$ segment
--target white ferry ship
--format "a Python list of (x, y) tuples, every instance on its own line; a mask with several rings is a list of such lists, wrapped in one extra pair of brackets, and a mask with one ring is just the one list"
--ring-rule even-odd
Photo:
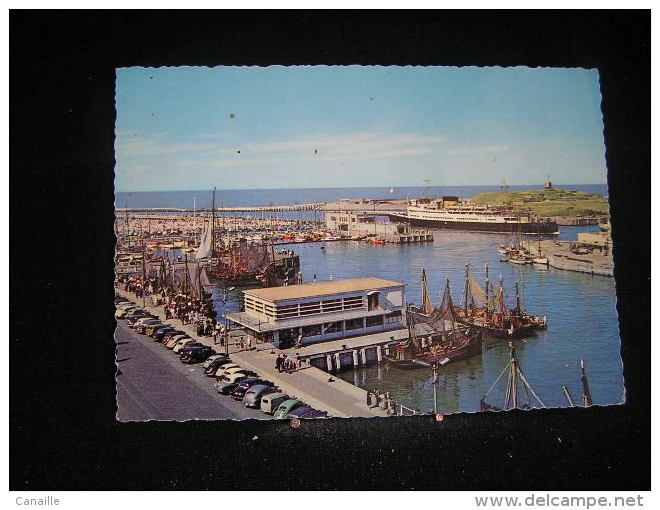
[(433, 199), (425, 198), (408, 201), (406, 213), (393, 213), (389, 215), (391, 221), (403, 221), (413, 226), (474, 231), (484, 231), (496, 233), (549, 234), (559, 234), (557, 222), (533, 217), (527, 214), (520, 213), (503, 206), (496, 206), (485, 204), (477, 204), (461, 200), (454, 196), (445, 196), (440, 199)]

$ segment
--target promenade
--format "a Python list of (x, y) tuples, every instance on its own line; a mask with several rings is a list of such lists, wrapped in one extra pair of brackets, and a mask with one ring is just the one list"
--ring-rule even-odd
[[(378, 417), (388, 416), (388, 412), (378, 407), (368, 407), (367, 402), (367, 395), (366, 391), (308, 364), (304, 364), (301, 370), (291, 373), (279, 373), (274, 366), (277, 355), (285, 352), (274, 348), (259, 346), (261, 350), (239, 351), (238, 343), (242, 335), (237, 331), (231, 331), (229, 337), (229, 346), (228, 351), (233, 361), (246, 369), (255, 371), (262, 377), (273, 382), (289, 395), (300, 399), (315, 408), (326, 411), (331, 415), (337, 417)], [(191, 338), (213, 348), (220, 353), (224, 348), (214, 342), (213, 337), (197, 337), (195, 324), (183, 324), (177, 319), (169, 319), (167, 322), (186, 332)], [(145, 309), (154, 315), (164, 318), (163, 306), (151, 306), (151, 296), (145, 298)], [(116, 288), (116, 293), (142, 306), (142, 299), (121, 288)]]

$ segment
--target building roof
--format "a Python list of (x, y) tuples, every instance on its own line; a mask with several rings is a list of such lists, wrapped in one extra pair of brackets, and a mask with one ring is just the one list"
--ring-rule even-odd
[(373, 277), (351, 279), (321, 282), (287, 286), (245, 290), (244, 294), (272, 302), (318, 296), (337, 294), (349, 292), (371, 290), (404, 286), (404, 283), (396, 282)]

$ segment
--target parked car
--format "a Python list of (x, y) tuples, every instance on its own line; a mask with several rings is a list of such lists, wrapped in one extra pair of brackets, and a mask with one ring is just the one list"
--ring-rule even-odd
[(149, 325), (155, 324), (161, 322), (157, 319), (151, 318), (145, 318), (147, 317), (140, 319), (133, 323), (130, 327), (138, 332), (142, 332), (143, 328)]
[(215, 375), (216, 379), (226, 375), (231, 375), (232, 373), (241, 372), (253, 374), (253, 372), (247, 370), (239, 366), (235, 367), (226, 368), (222, 370), (217, 370)]
[(261, 398), (265, 395), (270, 393), (274, 393), (278, 391), (276, 387), (272, 386), (262, 385), (255, 385), (250, 387), (243, 398), (242, 402), (245, 407), (259, 408), (261, 402)]
[(160, 322), (155, 324), (149, 326), (149, 327), (145, 328), (145, 334), (151, 337), (153, 337), (155, 333), (159, 330), (169, 326), (170, 325)]
[(172, 337), (182, 334), (185, 334), (185, 332), (181, 330), (175, 329), (172, 331), (168, 332), (162, 337), (161, 341), (163, 344), (167, 344)]
[(237, 364), (229, 362), (223, 361), (221, 358), (220, 361), (216, 363), (215, 361), (205, 370), (205, 374), (210, 377), (222, 376), (225, 369), (235, 367), (241, 368)]
[(268, 394), (263, 396), (261, 400), (260, 409), (263, 412), (267, 414), (273, 414), (280, 404), (287, 400), (291, 399), (286, 393), (279, 392)]
[(191, 345), (197, 343), (195, 340), (189, 337), (185, 337), (178, 340), (172, 349), (173, 353), (179, 354), (182, 349), (187, 345)]
[(301, 400), (297, 399), (290, 399), (280, 404), (276, 410), (273, 415), (274, 417), (279, 419), (283, 418), (292, 411), (299, 407), (306, 405)]
[(116, 308), (119, 309), (125, 309), (137, 307), (138, 306), (134, 303), (130, 301), (122, 301), (124, 302), (116, 303)]
[(286, 416), (286, 418), (295, 418), (293, 417), (308, 419), (320, 418), (324, 418), (328, 417), (327, 411), (323, 411), (316, 409), (307, 410), (302, 416), (296, 414), (299, 410), (304, 408), (300, 408), (293, 411)]
[(208, 368), (211, 364), (213, 362), (217, 359), (219, 359), (223, 358), (227, 360), (227, 362), (230, 362), (230, 359), (224, 354), (215, 354), (217, 355), (210, 356), (205, 362), (203, 366), (204, 369)]
[(139, 320), (148, 318), (155, 319), (156, 317), (149, 313), (143, 310), (137, 310), (132, 313), (126, 317), (127, 324), (132, 325)]
[(199, 363), (204, 361), (210, 356), (216, 352), (212, 348), (208, 346), (198, 347), (191, 347), (187, 346), (180, 352), (180, 361), (183, 363), (190, 364)]
[(166, 327), (160, 329), (153, 334), (154, 341), (158, 341), (158, 342), (162, 341), (163, 337), (168, 333), (176, 331), (176, 328), (172, 326), (164, 326)]
[(184, 339), (177, 343), (177, 345), (173, 348), (173, 352), (177, 354), (180, 354), (182, 350), (186, 347), (191, 347), (198, 346), (200, 347), (205, 345), (201, 343), (189, 338), (190, 339)]
[(302, 418), (313, 410), (311, 407), (307, 406), (301, 406), (290, 412), (285, 415), (284, 418), (287, 419), (298, 418)]
[(231, 393), (231, 397), (237, 400), (241, 401), (245, 395), (246, 392), (253, 386), (259, 384), (269, 386), (274, 386), (272, 382), (265, 380), (255, 376), (250, 376), (242, 381), (236, 387)]
[(241, 372), (238, 372), (227, 376), (223, 376), (213, 385), (217, 392), (222, 394), (227, 395), (236, 389), (243, 381), (247, 381), (249, 379), (247, 375)]
[(122, 319), (127, 318), (127, 317), (133, 310), (137, 310), (138, 308), (137, 306), (133, 306), (131, 307), (127, 307), (116, 310), (115, 314), (115, 318)]
[(183, 333), (183, 334), (176, 335), (171, 337), (169, 341), (167, 342), (166, 347), (169, 349), (173, 349), (177, 343), (181, 340), (185, 338), (190, 338), (187, 334)]

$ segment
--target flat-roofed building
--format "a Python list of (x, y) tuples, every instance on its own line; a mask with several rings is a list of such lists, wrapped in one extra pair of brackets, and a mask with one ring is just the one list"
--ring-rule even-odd
[(263, 342), (271, 342), (277, 347), (285, 348), (293, 346), (301, 334), (303, 344), (308, 344), (404, 328), (405, 283), (369, 277), (258, 289), (244, 290), (244, 312), (228, 313), (227, 318), (244, 329), (247, 334)]

